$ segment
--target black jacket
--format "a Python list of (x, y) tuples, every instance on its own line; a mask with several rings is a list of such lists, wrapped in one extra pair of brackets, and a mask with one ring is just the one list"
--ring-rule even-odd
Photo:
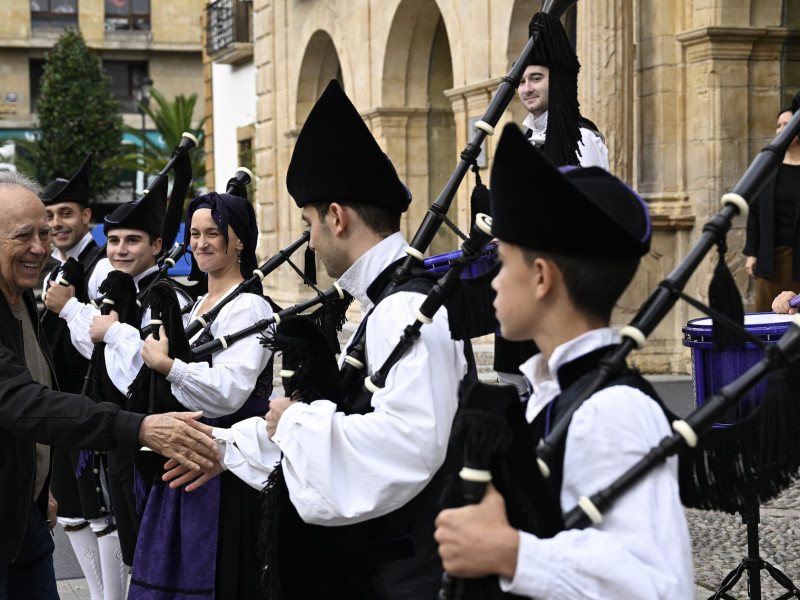
[[(143, 416), (122, 411), (115, 405), (107, 403), (95, 404), (88, 398), (51, 390), (33, 381), (25, 362), (22, 332), (4, 297), (0, 293), (0, 560), (14, 560), (26, 538), (30, 523), (30, 512), (34, 506), (35, 442), (70, 447), (93, 449), (108, 449), (120, 444), (135, 445)], [(46, 341), (37, 326), (35, 304), (32, 292), (28, 291), (22, 296), (36, 330), (39, 344), (47, 360), (54, 380), (52, 361)], [(36, 506), (46, 515), (48, 494), (41, 493)], [(49, 477), (44, 489), (49, 486)]]
[[(755, 256), (757, 260), (754, 272), (759, 277), (770, 279), (774, 274), (775, 226), (775, 196), (778, 173), (767, 182), (762, 190), (751, 203), (748, 215), (746, 242), (742, 253), (747, 256)], [(800, 240), (795, 239), (792, 257), (792, 280), (800, 280)], [(797, 220), (800, 215), (800, 193), (798, 193), (795, 221), (795, 238), (798, 238), (798, 224)]]

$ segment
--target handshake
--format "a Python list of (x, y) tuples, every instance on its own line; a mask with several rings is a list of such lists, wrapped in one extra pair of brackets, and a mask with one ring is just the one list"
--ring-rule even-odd
[(222, 472), (221, 457), (216, 443), (211, 436), (212, 427), (199, 422), (202, 412), (173, 412), (145, 416), (139, 431), (139, 442), (144, 446), (170, 459), (165, 466), (168, 472), (161, 477), (165, 481), (175, 480), (169, 485), (174, 488), (192, 482), (186, 489), (191, 491), (201, 486), (208, 480)]

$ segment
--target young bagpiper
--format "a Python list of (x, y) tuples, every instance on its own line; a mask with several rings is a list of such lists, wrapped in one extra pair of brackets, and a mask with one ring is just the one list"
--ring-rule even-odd
[[(619, 332), (609, 327), (611, 312), (650, 246), (651, 224), (643, 200), (622, 182), (601, 168), (555, 167), (531, 145), (515, 125), (507, 125), (497, 148), (491, 178), (493, 227), (503, 268), (492, 283), (498, 294), (494, 303), (503, 336), (513, 340), (532, 338), (542, 351), (520, 367), (533, 389), (525, 411), (533, 440), (539, 440), (554, 428), (609, 349), (619, 343)], [(693, 590), (691, 552), (687, 528), (678, 493), (677, 460), (673, 457), (626, 493), (605, 515), (602, 524), (583, 530), (566, 530), (546, 540), (512, 528), (507, 521), (505, 499), (490, 485), (482, 503), (439, 513), (436, 536), (446, 571), (460, 578), (499, 574), (501, 589), (519, 596), (537, 598), (692, 599)], [(608, 485), (672, 431), (652, 387), (635, 371), (626, 371), (588, 398), (573, 415), (566, 439), (542, 494), (550, 493), (563, 514), (573, 508), (581, 495), (589, 496)], [(532, 192), (531, 177), (538, 183)]]

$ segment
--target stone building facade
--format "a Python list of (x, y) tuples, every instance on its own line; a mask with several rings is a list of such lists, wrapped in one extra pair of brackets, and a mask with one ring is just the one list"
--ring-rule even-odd
[[(582, 110), (606, 135), (613, 171), (640, 192), (650, 205), (655, 231), (651, 252), (614, 314), (615, 325), (628, 322), (654, 287), (678, 264), (702, 233), (703, 224), (720, 209), (721, 194), (731, 190), (753, 157), (772, 136), (778, 110), (800, 87), (799, 58), (800, 6), (785, 0), (582, 0), (574, 8), (576, 46), (581, 63), (580, 96)], [(469, 120), (480, 117), (527, 40), (527, 23), (543, 3), (539, 0), (254, 0), (253, 7), (257, 106), (255, 142), (262, 254), (267, 256), (296, 239), (304, 229), (297, 209), (286, 191), (285, 176), (296, 138), (313, 103), (331, 78), (338, 78), (415, 197), (402, 225), (409, 239), (450, 176), (471, 133)], [(647, 372), (687, 372), (689, 354), (681, 345), (681, 327), (698, 314), (679, 303), (654, 331), (646, 348), (634, 353), (631, 360)], [(729, 240), (728, 260), (744, 298), (752, 294), (741, 253), (744, 237), (744, 219), (737, 216)], [(308, 295), (288, 268), (269, 278), (269, 291), (280, 304)], [(448, 214), (462, 229), (467, 226), (472, 173), (459, 189)], [(709, 256), (690, 280), (685, 291), (704, 300), (716, 257)], [(458, 238), (443, 229), (431, 246), (432, 255), (456, 249)], [(515, 97), (499, 123), (522, 121), (524, 111)], [(496, 139), (488, 139), (486, 153), (490, 167)]]
[[(38, 89), (38, 81), (46, 53), (56, 42), (65, 26), (79, 27), (87, 45), (97, 51), (111, 80), (111, 88), (118, 100), (125, 123), (137, 128), (142, 126), (142, 118), (133, 99), (132, 90), (143, 77), (152, 79), (153, 87), (170, 99), (181, 94), (188, 96), (195, 92), (202, 98), (203, 85), (202, 64), (202, 13), (205, 0), (172, 0), (168, 2), (147, 0), (0, 0), (0, 9), (4, 17), (0, 23), (0, 137), (17, 137), (32, 134), (38, 123), (33, 109)], [(203, 103), (197, 102), (193, 118), (199, 121), (203, 114)], [(144, 125), (150, 134), (155, 136), (154, 126), (148, 117)]]

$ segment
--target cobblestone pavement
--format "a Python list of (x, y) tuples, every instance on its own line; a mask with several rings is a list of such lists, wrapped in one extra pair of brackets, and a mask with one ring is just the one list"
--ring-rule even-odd
[[(747, 531), (741, 516), (709, 511), (687, 509), (686, 513), (692, 539), (695, 580), (698, 585), (711, 590), (716, 590), (726, 575), (738, 566), (747, 555)], [(800, 536), (800, 483), (797, 482), (772, 501), (764, 504), (760, 509), (759, 544), (761, 558), (784, 573), (795, 587), (800, 585), (800, 555), (798, 551)], [(787, 589), (778, 584), (766, 570), (761, 570), (762, 599), (766, 600), (780, 597)], [(746, 573), (729, 593), (736, 598), (749, 598)], [(800, 598), (800, 591), (796, 597)]]

